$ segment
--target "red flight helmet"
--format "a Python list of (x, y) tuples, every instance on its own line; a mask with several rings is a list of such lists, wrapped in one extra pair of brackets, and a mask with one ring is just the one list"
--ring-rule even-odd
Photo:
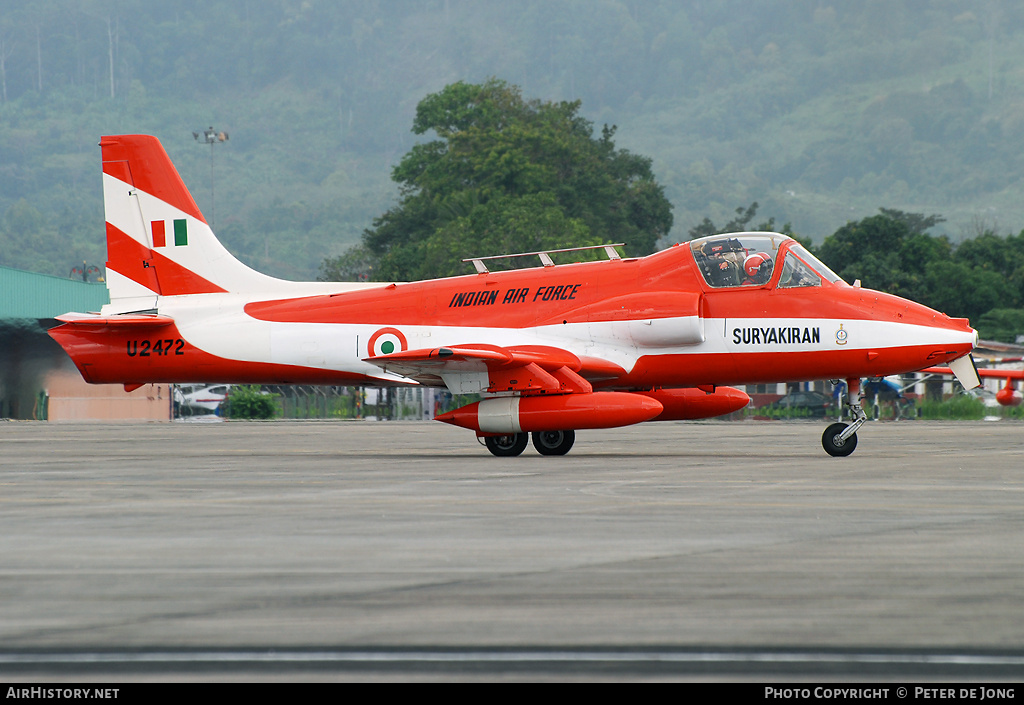
[(769, 278), (772, 266), (772, 261), (769, 255), (762, 253), (756, 253), (748, 256), (744, 261), (743, 268), (745, 273), (748, 278), (758, 283), (764, 283)]

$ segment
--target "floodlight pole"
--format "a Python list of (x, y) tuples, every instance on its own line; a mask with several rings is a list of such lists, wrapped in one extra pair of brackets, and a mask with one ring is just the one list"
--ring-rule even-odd
[(210, 155), (211, 175), (211, 227), (215, 226), (214, 172), (213, 145), (219, 142), (224, 142), (228, 140), (228, 133), (224, 131), (217, 131), (211, 126), (201, 132), (193, 131), (194, 138), (197, 142), (209, 144), (211, 149)]

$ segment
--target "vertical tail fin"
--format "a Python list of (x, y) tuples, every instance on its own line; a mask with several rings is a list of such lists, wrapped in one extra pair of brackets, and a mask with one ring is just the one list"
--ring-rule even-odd
[(122, 135), (101, 137), (104, 200), (108, 257), (107, 280), (112, 302), (124, 310), (152, 308), (157, 296), (226, 292), (240, 293), (280, 289), (286, 282), (256, 272), (233, 257), (216, 238), (161, 144), (155, 137), (144, 135)]

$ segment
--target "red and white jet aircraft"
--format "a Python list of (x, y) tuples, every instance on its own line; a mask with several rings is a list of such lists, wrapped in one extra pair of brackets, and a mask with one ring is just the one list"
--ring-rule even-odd
[(828, 454), (846, 456), (856, 447), (856, 431), (866, 418), (856, 397), (860, 379), (948, 364), (969, 387), (978, 386), (970, 353), (978, 338), (966, 319), (955, 319), (908, 300), (846, 284), (793, 239), (776, 233), (739, 233), (703, 238), (641, 258), (622, 259), (610, 245), (606, 261), (553, 265), (547, 253), (539, 253), (543, 267), (491, 273), (482, 258), (474, 259), (475, 275), (408, 283), (294, 283), (262, 275), (237, 261), (216, 238), (156, 137), (126, 134), (101, 138), (108, 257), (106, 278), (112, 301), (98, 313), (68, 313), (50, 333), (64, 348), (88, 383), (123, 383), (128, 390), (148, 382), (208, 382), (438, 386), (459, 394), (478, 393), (486, 398), (436, 418), (475, 431), (495, 456), (515, 456), (524, 450), (529, 432), (539, 453), (560, 456), (572, 447), (575, 429), (609, 428), (647, 421), (708, 418), (736, 411), (749, 403), (746, 393), (725, 385), (845, 378), (854, 423), (830, 425), (822, 437)]
[[(1024, 395), (1015, 386), (1015, 380), (1019, 381), (1024, 380), (1024, 370), (1017, 369), (981, 368), (977, 370), (979, 377), (1005, 379), (1005, 384), (995, 395), (995, 399), (1003, 407), (1017, 407), (1024, 401)], [(936, 367), (921, 370), (925, 373), (948, 375), (954, 374), (950, 368)], [(1019, 362), (1021, 358), (1009, 358), (998, 361), (1002, 363), (1011, 362)]]

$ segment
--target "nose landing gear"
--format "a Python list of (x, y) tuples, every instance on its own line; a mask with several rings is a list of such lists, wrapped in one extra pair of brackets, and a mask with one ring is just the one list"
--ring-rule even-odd
[[(867, 415), (862, 408), (861, 403), (860, 379), (846, 379), (847, 385), (846, 405), (854, 422), (849, 424), (835, 423), (827, 427), (822, 437), (822, 446), (829, 455), (835, 457), (844, 457), (850, 455), (855, 449), (857, 445), (857, 439), (856, 432), (867, 419)], [(856, 394), (857, 401), (854, 400)]]

